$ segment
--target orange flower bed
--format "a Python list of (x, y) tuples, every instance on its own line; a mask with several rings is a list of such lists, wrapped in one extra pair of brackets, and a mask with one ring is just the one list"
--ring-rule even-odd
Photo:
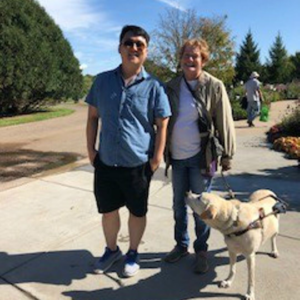
[(281, 137), (277, 139), (276, 139), (273, 144), (273, 148), (276, 150), (286, 152), (288, 157), (292, 159), (300, 159), (300, 137)]

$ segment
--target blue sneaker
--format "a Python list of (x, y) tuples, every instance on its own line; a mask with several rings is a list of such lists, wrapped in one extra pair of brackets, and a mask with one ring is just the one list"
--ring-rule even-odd
[(126, 253), (125, 266), (124, 264), (123, 275), (126, 277), (131, 277), (137, 274), (140, 268), (139, 263), (138, 265), (139, 259), (139, 255), (137, 251), (135, 250), (130, 250)]
[(103, 255), (95, 264), (94, 268), (94, 272), (97, 274), (102, 274), (106, 271), (115, 263), (122, 257), (122, 253), (118, 246), (115, 251), (110, 250), (107, 246)]

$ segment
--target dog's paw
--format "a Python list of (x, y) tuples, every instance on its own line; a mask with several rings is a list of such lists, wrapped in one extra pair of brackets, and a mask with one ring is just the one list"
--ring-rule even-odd
[(269, 253), (269, 256), (273, 258), (278, 258), (279, 257), (279, 253), (277, 252), (273, 252)]
[(229, 288), (231, 286), (232, 282), (225, 280), (224, 280), (220, 282), (218, 286), (220, 288)]
[(255, 300), (255, 299), (254, 295), (252, 295), (246, 294), (243, 299), (246, 300)]

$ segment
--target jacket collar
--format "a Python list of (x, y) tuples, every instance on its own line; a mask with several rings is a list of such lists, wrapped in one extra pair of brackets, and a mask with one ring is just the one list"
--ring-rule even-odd
[[(179, 94), (181, 80), (183, 79), (183, 74), (181, 74), (167, 83), (167, 87), (173, 90)], [(196, 88), (197, 89), (202, 86), (206, 85), (209, 79), (209, 76), (207, 72), (203, 70), (199, 78), (198, 79), (199, 82), (197, 83)]]

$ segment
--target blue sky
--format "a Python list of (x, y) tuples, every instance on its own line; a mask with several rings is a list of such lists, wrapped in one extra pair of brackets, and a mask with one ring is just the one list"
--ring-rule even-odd
[(43, 0), (37, 0), (61, 28), (65, 36), (70, 42), (76, 56), (79, 60), (84, 74), (94, 75), (103, 71), (114, 68), (121, 62), (117, 51), (119, 34), (122, 27), (127, 24), (139, 25), (144, 28), (150, 33), (158, 26), (159, 15), (163, 15), (166, 8), (171, 7), (184, 11), (190, 8), (196, 9), (198, 15), (204, 17), (228, 15), (226, 26), (230, 29), (235, 42), (235, 48), (237, 52), (249, 29), (251, 29), (254, 39), (260, 50), (260, 58), (263, 63), (268, 56), (269, 50), (279, 31), (282, 36), (284, 44), (289, 54), (293, 54), (300, 49), (300, 0), (254, 0), (250, 1), (236, 0), (159, 0)]

